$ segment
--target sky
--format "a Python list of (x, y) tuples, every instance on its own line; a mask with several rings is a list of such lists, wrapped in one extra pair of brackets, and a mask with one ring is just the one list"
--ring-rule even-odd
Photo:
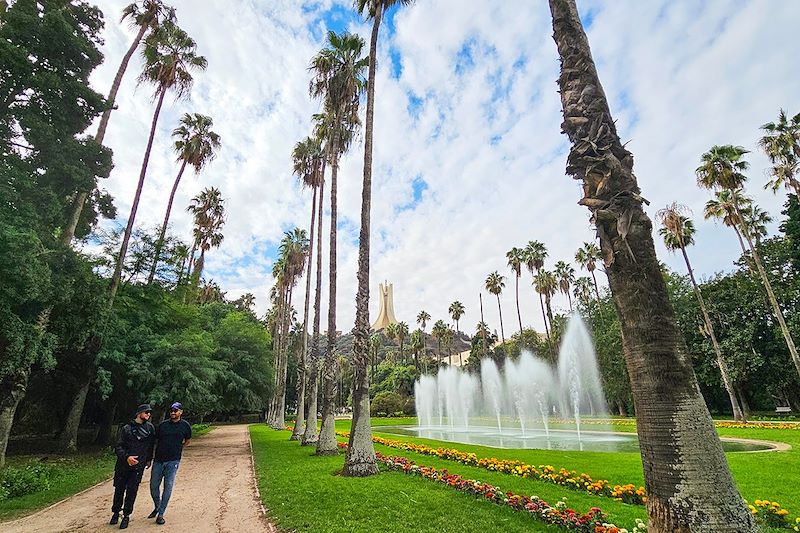
[[(586, 209), (577, 205), (581, 186), (563, 173), (569, 144), (560, 131), (561, 109), (557, 91), (558, 62), (547, 2), (480, 2), (476, 0), (418, 0), (410, 6), (390, 11), (381, 30), (377, 62), (370, 283), (373, 296), (382, 280), (393, 282), (395, 314), (413, 327), (420, 309), (448, 322), (447, 307), (457, 299), (467, 307), (460, 328), (471, 333), (480, 319), (479, 294), (483, 292), (484, 320), (500, 333), (497, 300), (483, 289), (486, 276), (495, 269), (507, 278), (500, 300), (506, 337), (519, 329), (515, 306), (515, 280), (505, 258), (506, 251), (534, 239), (546, 243), (549, 253), (546, 269), (561, 259), (573, 263), (576, 248), (596, 238)], [(651, 215), (674, 200), (691, 208), (697, 226), (696, 245), (688, 252), (701, 279), (731, 269), (739, 246), (731, 230), (701, 217), (709, 192), (698, 189), (694, 172), (702, 154), (715, 144), (736, 144), (751, 149), (748, 193), (775, 218), (770, 231), (776, 232), (785, 195), (764, 190), (768, 161), (757, 149), (760, 125), (776, 119), (779, 108), (800, 112), (800, 71), (786, 42), (800, 16), (800, 2), (725, 0), (714, 2), (695, 1), (577, 0), (619, 134), (636, 159), (634, 169)], [(231, 300), (248, 291), (256, 295), (259, 315), (268, 309), (272, 267), (283, 232), (310, 224), (311, 195), (292, 174), (291, 153), (294, 144), (311, 133), (311, 117), (321, 106), (308, 97), (309, 61), (325, 44), (327, 30), (357, 32), (369, 44), (371, 27), (354, 12), (350, 0), (174, 0), (179, 24), (196, 40), (198, 52), (209, 60), (207, 71), (196, 73), (191, 96), (182, 100), (167, 99), (160, 117), (136, 224), (145, 228), (160, 224), (177, 169), (169, 135), (185, 112), (209, 114), (223, 142), (218, 157), (196, 177), (188, 172), (182, 179), (171, 218), (171, 232), (189, 242), (192, 222), (184, 207), (203, 187), (218, 186), (226, 200), (225, 243), (207, 254), (205, 276), (218, 282)], [(135, 83), (142, 64), (138, 53), (128, 67), (104, 142), (114, 151), (115, 168), (102, 186), (114, 196), (119, 218), (103, 225), (125, 225), (130, 209), (154, 108), (152, 87)], [(337, 330), (350, 331), (354, 321), (363, 148), (361, 136), (342, 161), (339, 179)], [(118, 19), (127, 0), (97, 0), (107, 19), (102, 50), (106, 59), (90, 79), (94, 88), (105, 95), (135, 31)], [(522, 325), (543, 329), (538, 301), (527, 273), (518, 281)], [(658, 258), (683, 273), (683, 262), (657, 242)], [(329, 210), (326, 206), (323, 259), (327, 274)], [(305, 282), (295, 292), (295, 307), (302, 311)], [(569, 310), (565, 296), (554, 298), (556, 310)], [(328, 305), (327, 275), (323, 283), (323, 318)], [(378, 315), (378, 300), (371, 298), (371, 319)], [(606, 286), (605, 273), (597, 272), (599, 283)]]

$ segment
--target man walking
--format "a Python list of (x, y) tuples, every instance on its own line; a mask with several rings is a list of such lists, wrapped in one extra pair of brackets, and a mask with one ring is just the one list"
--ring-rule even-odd
[[(156, 430), (156, 449), (150, 483), (151, 496), (154, 503), (154, 509), (147, 518), (156, 518), (156, 524), (165, 524), (164, 515), (170, 498), (174, 482), (181, 459), (183, 447), (188, 444), (192, 436), (191, 425), (181, 418), (183, 412), (181, 403), (176, 402), (171, 405), (169, 420), (160, 423)], [(163, 478), (163, 492), (160, 490)]]
[(129, 522), (129, 517), (133, 510), (134, 504), (145, 467), (149, 467), (152, 460), (153, 449), (155, 440), (155, 429), (149, 421), (151, 413), (151, 407), (147, 404), (141, 404), (137, 409), (134, 420), (124, 425), (121, 430), (115, 449), (117, 458), (113, 483), (115, 490), (113, 499), (111, 525), (115, 525), (119, 520), (119, 514), (121, 510), (123, 514), (119, 529), (127, 529)]

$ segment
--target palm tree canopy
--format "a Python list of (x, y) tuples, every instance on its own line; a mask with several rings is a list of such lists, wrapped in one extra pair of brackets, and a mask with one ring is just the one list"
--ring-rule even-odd
[(506, 257), (508, 261), (508, 265), (518, 278), (521, 274), (521, 269), (526, 260), (525, 250), (517, 247), (513, 247), (510, 251), (507, 252)]
[(574, 283), (573, 294), (582, 302), (586, 303), (591, 299), (593, 288), (593, 284), (591, 278), (583, 276), (576, 279)]
[(297, 142), (292, 152), (293, 168), (293, 172), (301, 182), (303, 187), (316, 188), (321, 184), (323, 178), (322, 173), (322, 164), (324, 157), (322, 142), (319, 137), (313, 136)]
[(673, 203), (658, 211), (656, 217), (661, 225), (659, 232), (663, 239), (666, 247), (670, 250), (675, 250), (684, 248), (694, 243), (693, 236), (695, 232), (695, 228), (691, 219), (683, 213), (688, 213), (688, 208), (678, 203)]
[(485, 287), (487, 291), (496, 296), (499, 296), (505, 286), (505, 278), (496, 271), (494, 271), (487, 276), (485, 283)]
[(294, 285), (303, 272), (310, 249), (309, 240), (305, 229), (295, 228), (291, 231), (285, 232), (279, 247), (279, 256), (285, 259), (286, 267), (286, 271), (289, 277), (288, 282)]
[(416, 318), (417, 323), (421, 325), (423, 329), (424, 329), (427, 322), (431, 320), (431, 315), (424, 310), (421, 310), (418, 314)]
[(584, 242), (582, 247), (578, 249), (575, 255), (575, 261), (583, 268), (589, 272), (593, 272), (596, 267), (596, 262), (601, 256), (599, 247), (595, 243)]
[(192, 199), (187, 210), (193, 214), (195, 226), (193, 232), (196, 245), (206, 251), (212, 247), (217, 247), (222, 243), (224, 236), (220, 231), (225, 222), (224, 200), (219, 189), (213, 187), (204, 189)]
[(192, 70), (205, 70), (207, 66), (206, 58), (196, 54), (196, 43), (187, 33), (172, 22), (166, 21), (146, 37), (143, 51), (144, 65), (143, 70), (138, 79), (140, 83), (154, 83), (157, 87), (157, 93), (163, 90), (174, 89), (178, 98), (188, 95), (193, 83)]
[(220, 136), (212, 130), (213, 121), (210, 117), (197, 113), (185, 113), (180, 121), (180, 125), (174, 129), (172, 135), (175, 139), (174, 149), (178, 155), (178, 160), (193, 166), (197, 173), (208, 163), (216, 157), (216, 153), (221, 145)]
[(559, 289), (565, 294), (568, 294), (571, 286), (575, 280), (575, 271), (573, 267), (564, 261), (558, 261), (554, 267), (554, 275), (557, 281)]
[(533, 283), (537, 292), (544, 295), (549, 296), (553, 296), (558, 288), (558, 283), (554, 274), (545, 270), (540, 270), (534, 277)]
[(750, 235), (757, 239), (760, 239), (768, 235), (768, 230), (767, 225), (772, 222), (772, 217), (766, 212), (753, 203), (749, 206), (741, 211), (743, 222)]
[(538, 241), (529, 241), (524, 250), (524, 262), (531, 273), (532, 272), (539, 270), (544, 266), (544, 262), (548, 254), (547, 250), (544, 244)]
[(450, 315), (454, 321), (458, 321), (463, 316), (465, 312), (465, 308), (463, 304), (459, 301), (455, 301), (449, 305), (448, 311)]
[(175, 22), (175, 9), (165, 4), (160, 0), (138, 0), (124, 7), (120, 21), (121, 23), (127, 18), (133, 27), (145, 27), (156, 28), (165, 21)]
[(749, 167), (749, 163), (744, 159), (744, 155), (750, 152), (741, 146), (725, 145), (715, 145), (701, 157), (701, 164), (696, 170), (697, 182), (700, 187), (711, 189), (719, 189), (736, 190), (742, 188), (748, 178), (743, 174)]
[(355, 7), (357, 12), (368, 19), (373, 19), (377, 6), (381, 6), (381, 10), (384, 14), (389, 9), (395, 5), (406, 6), (410, 5), (415, 0), (355, 0)]
[(771, 179), (766, 183), (765, 188), (771, 188), (775, 193), (783, 185), (800, 191), (800, 183), (796, 178), (800, 161), (800, 112), (789, 119), (784, 109), (780, 109), (777, 122), (770, 122), (760, 127), (766, 133), (759, 141), (759, 147), (765, 152), (773, 166), (770, 170)]
[(409, 327), (407, 323), (403, 322), (396, 323), (396, 329), (395, 333), (398, 340), (402, 343), (404, 339), (408, 336), (409, 332)]
[(704, 210), (704, 218), (709, 219), (714, 218), (722, 221), (724, 225), (731, 227), (736, 227), (742, 222), (741, 218), (737, 212), (737, 204), (741, 213), (750, 208), (752, 204), (752, 199), (746, 196), (739, 190), (726, 190), (717, 191), (714, 198), (707, 201)]

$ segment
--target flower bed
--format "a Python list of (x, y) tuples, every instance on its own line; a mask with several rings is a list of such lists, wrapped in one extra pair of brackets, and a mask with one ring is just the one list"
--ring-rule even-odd
[[(800, 423), (784, 422), (763, 422), (755, 421), (741, 422), (725, 420), (717, 420), (713, 422), (717, 428), (740, 429), (771, 429), (794, 430), (800, 430)], [(581, 420), (581, 425), (597, 425), (608, 426), (612, 425), (628, 427), (636, 427), (636, 419), (598, 419), (588, 418)], [(550, 422), (554, 424), (573, 424), (574, 420), (558, 419), (551, 419)]]

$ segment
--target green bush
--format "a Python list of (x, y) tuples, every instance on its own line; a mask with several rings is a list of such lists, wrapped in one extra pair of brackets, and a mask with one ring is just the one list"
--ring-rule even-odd
[(403, 410), (405, 400), (401, 395), (395, 392), (391, 392), (390, 391), (378, 393), (372, 401), (370, 410), (372, 416), (385, 416), (389, 413), (395, 413)]
[(20, 468), (12, 467), (8, 467), (0, 471), (0, 501), (29, 494), (48, 490), (54, 473), (52, 468), (48, 465), (44, 464), (32, 464)]

